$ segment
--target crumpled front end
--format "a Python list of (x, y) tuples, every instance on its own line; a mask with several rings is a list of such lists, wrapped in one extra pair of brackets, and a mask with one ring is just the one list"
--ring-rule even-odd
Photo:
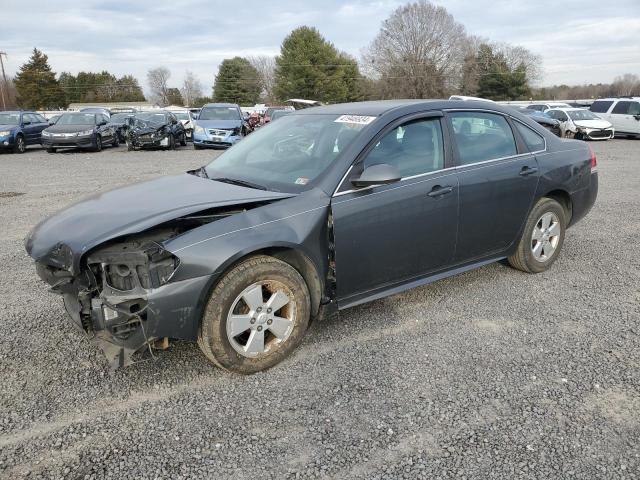
[(156, 236), (140, 235), (98, 248), (87, 256), (80, 273), (73, 275), (68, 268), (68, 252), (64, 245), (59, 245), (46, 257), (36, 262), (37, 270), (40, 277), (51, 286), (52, 292), (62, 295), (66, 310), (75, 326), (94, 340), (103, 351), (113, 369), (133, 363), (132, 354), (151, 346), (158, 340), (166, 337), (193, 340), (197, 337), (197, 327), (203, 299), (210, 277), (206, 276), (174, 282), (170, 281), (180, 264), (179, 258), (167, 251), (152, 238)]

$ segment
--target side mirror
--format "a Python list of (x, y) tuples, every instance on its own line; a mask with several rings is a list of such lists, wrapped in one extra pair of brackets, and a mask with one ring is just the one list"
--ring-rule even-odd
[(384, 185), (397, 182), (401, 179), (401, 175), (397, 168), (388, 164), (377, 164), (366, 168), (359, 177), (351, 180), (352, 184), (357, 187), (365, 187), (375, 185)]
[(108, 122), (103, 120), (103, 121), (98, 122), (98, 124), (96, 125), (101, 126), (107, 125)]
[(52, 126), (56, 123), (53, 121), (48, 121), (48, 125), (50, 126)]
[(640, 121), (640, 114), (636, 114), (638, 115), (634, 115), (634, 118), (639, 121)]
[(31, 121), (23, 121), (23, 125), (26, 126), (31, 124)]

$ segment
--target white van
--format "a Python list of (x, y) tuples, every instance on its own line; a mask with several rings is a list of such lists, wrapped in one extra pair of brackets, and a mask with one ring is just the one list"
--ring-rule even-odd
[(617, 98), (600, 99), (596, 100), (589, 109), (600, 117), (609, 121), (615, 129), (616, 136), (640, 136), (640, 97), (623, 97)]

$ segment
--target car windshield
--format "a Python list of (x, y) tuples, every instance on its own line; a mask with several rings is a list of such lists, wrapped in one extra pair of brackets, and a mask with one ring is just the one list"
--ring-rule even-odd
[(588, 110), (571, 110), (566, 112), (572, 120), (576, 121), (583, 120), (599, 120), (600, 118)]
[(119, 114), (115, 114), (111, 115), (110, 120), (113, 123), (124, 123), (128, 117), (132, 116), (132, 114), (130, 113), (117, 113)]
[(20, 114), (18, 113), (0, 113), (0, 125), (19, 125), (20, 118)]
[(135, 115), (135, 120), (144, 124), (159, 125), (163, 125), (167, 123), (166, 115), (163, 113), (145, 112), (147, 113), (140, 113)]
[(67, 113), (69, 114), (64, 114), (57, 120), (56, 125), (95, 125), (96, 121), (96, 115), (93, 113)]
[(238, 120), (241, 118), (236, 107), (204, 107), (200, 112), (198, 119), (201, 120)]
[(270, 190), (292, 193), (299, 192), (310, 188), (310, 184), (342, 153), (371, 119), (359, 117), (354, 119), (355, 123), (348, 123), (346, 116), (323, 114), (307, 115), (291, 114), (253, 133), (227, 151), (205, 167), (206, 175), (212, 179), (220, 178), (238, 180), (263, 186)]
[(184, 112), (175, 112), (174, 114), (177, 118), (179, 120), (190, 120), (188, 113)]

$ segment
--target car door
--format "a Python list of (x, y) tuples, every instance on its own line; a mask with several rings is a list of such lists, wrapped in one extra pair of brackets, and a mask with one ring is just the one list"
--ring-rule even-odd
[(22, 118), (22, 130), (24, 134), (25, 138), (26, 145), (31, 145), (35, 143), (39, 143), (40, 137), (38, 129), (37, 120), (31, 113), (23, 113)]
[(109, 119), (106, 115), (98, 113), (96, 115), (97, 131), (99, 132), (103, 144), (108, 143), (113, 141), (114, 131), (113, 127), (109, 123)]
[(611, 112), (609, 121), (612, 123), (617, 133), (621, 133), (640, 134), (640, 102), (632, 100), (619, 100), (614, 106)]
[(34, 127), (34, 132), (35, 134), (34, 139), (34, 143), (39, 144), (41, 143), (41, 135), (43, 130), (49, 126), (47, 120), (42, 116), (38, 114), (32, 114), (35, 120)]
[[(343, 306), (353, 304), (358, 298), (367, 297), (377, 290), (383, 290), (447, 266), (452, 258), (456, 242), (458, 195), (458, 183), (454, 168), (446, 168), (451, 159), (447, 156), (440, 116), (421, 117), (404, 122), (400, 120), (390, 125), (361, 153), (332, 199), (332, 213), (334, 237), (338, 304)], [(395, 183), (357, 189), (350, 181), (358, 176), (366, 167), (384, 163), (392, 165), (398, 169), (402, 179)]]
[(531, 207), (539, 178), (537, 162), (534, 153), (529, 153), (521, 140), (517, 142), (508, 118), (495, 112), (475, 111), (452, 111), (447, 113), (453, 134), (459, 183), (459, 226), (455, 263), (466, 263), (503, 252), (516, 240)]

